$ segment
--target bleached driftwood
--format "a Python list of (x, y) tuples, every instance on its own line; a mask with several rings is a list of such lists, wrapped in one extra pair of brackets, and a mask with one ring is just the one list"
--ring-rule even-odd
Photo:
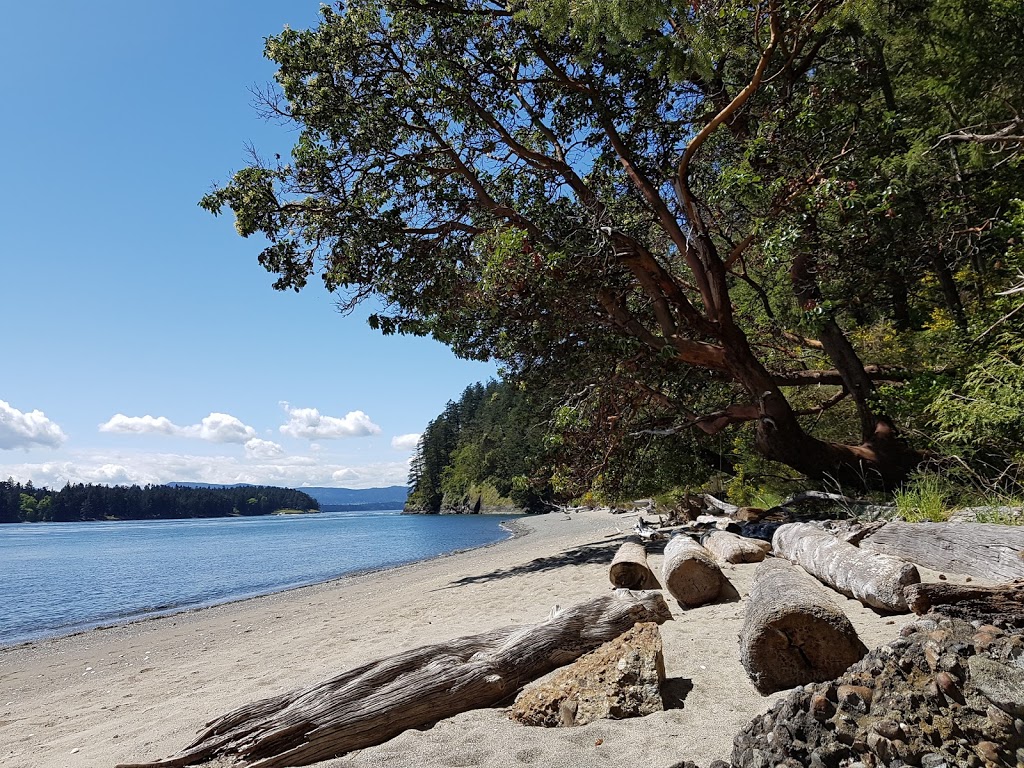
[(890, 522), (865, 536), (858, 545), (862, 548), (902, 558), (934, 570), (952, 572), (999, 582), (1024, 579), (1024, 526), (1012, 526), (978, 523), (912, 523)]
[(740, 636), (741, 662), (758, 691), (765, 694), (808, 683), (829, 680), (839, 676), (867, 652), (850, 621), (815, 580), (786, 560), (771, 557), (758, 565), (747, 601), (746, 613)]
[(649, 567), (644, 546), (639, 537), (631, 536), (624, 541), (614, 557), (609, 570), (609, 577), (612, 584), (616, 587), (630, 589), (655, 589), (659, 587)]
[(636, 521), (633, 530), (634, 534), (642, 539), (649, 540), (658, 540), (662, 539), (664, 535), (642, 518)]
[(733, 515), (741, 508), (736, 505), (720, 500), (710, 494), (704, 493), (703, 497), (710, 506), (718, 509), (727, 515)]
[(776, 554), (794, 562), (827, 585), (874, 608), (896, 612), (907, 612), (907, 604), (902, 590), (909, 585), (921, 581), (916, 566), (893, 557), (860, 549), (811, 524), (792, 523), (779, 526), (772, 539), (773, 549)]
[(718, 598), (724, 579), (720, 569), (708, 551), (687, 535), (676, 535), (667, 542), (664, 552), (663, 571), (663, 584), (672, 596), (682, 604), (688, 607), (695, 607), (712, 601)]
[(246, 762), (250, 768), (274, 768), (305, 765), (383, 742), (410, 728), (418, 727), (467, 710), (495, 705), (525, 684), (616, 637), (640, 621), (662, 623), (672, 617), (661, 593), (617, 590), (611, 594), (558, 611), (541, 624), (505, 628), (407, 651), (364, 665), (318, 684), (245, 705), (209, 723), (206, 731), (180, 753), (167, 759), (117, 768), (169, 767), (194, 764), (225, 756)]
[(762, 540), (748, 538), (726, 531), (715, 531), (704, 537), (702, 544), (714, 557), (719, 563), (753, 563), (762, 561), (771, 547), (770, 543)]

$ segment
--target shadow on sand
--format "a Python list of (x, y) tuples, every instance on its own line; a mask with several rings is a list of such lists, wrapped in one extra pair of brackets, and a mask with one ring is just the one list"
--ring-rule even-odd
[(568, 566), (594, 564), (610, 564), (622, 541), (621, 537), (606, 541), (587, 543), (554, 555), (538, 558), (516, 566), (494, 570), (489, 573), (465, 577), (451, 582), (449, 587), (485, 583), (517, 576), (553, 570)]

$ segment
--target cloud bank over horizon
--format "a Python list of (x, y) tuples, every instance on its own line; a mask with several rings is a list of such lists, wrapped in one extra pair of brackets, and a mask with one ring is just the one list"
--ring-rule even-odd
[[(418, 434), (411, 433), (373, 442), (374, 449), (343, 452), (329, 450), (327, 446), (335, 439), (379, 436), (383, 430), (362, 410), (352, 410), (342, 417), (328, 415), (315, 408), (295, 408), (281, 401), (287, 420), (274, 426), (284, 436), (304, 441), (301, 450), (291, 451), (273, 440), (270, 424), (261, 432), (232, 414), (213, 411), (194, 424), (179, 424), (162, 415), (132, 416), (119, 412), (97, 426), (100, 433), (134, 438), (148, 436), (179, 438), (207, 444), (210, 448), (156, 451), (149, 446), (137, 451), (87, 445), (87, 438), (69, 441), (62, 428), (38, 410), (23, 412), (0, 399), (0, 449), (22, 448), (27, 455), (22, 461), (0, 462), (0, 477), (58, 489), (70, 482), (114, 485), (163, 484), (176, 481), (226, 484), (245, 483), (291, 487), (338, 486), (361, 488), (406, 485), (410, 459), (392, 460), (387, 448), (407, 451), (415, 447)], [(42, 449), (56, 449), (44, 456)]]
[(0, 478), (12, 477), (21, 482), (32, 481), (36, 486), (58, 489), (69, 483), (86, 483), (116, 485), (164, 484), (175, 481), (226, 484), (243, 483), (289, 487), (334, 486), (340, 485), (351, 488), (382, 487), (407, 484), (409, 461), (378, 462), (356, 465), (304, 456), (273, 456), (263, 459), (250, 456), (248, 449), (246, 457), (155, 453), (122, 454), (112, 452), (76, 453), (63, 460), (0, 465)]

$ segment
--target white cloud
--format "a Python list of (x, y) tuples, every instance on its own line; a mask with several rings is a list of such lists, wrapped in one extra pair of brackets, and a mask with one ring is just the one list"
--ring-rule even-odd
[(354, 465), (304, 456), (273, 456), (255, 461), (233, 456), (206, 456), (160, 453), (80, 452), (62, 461), (13, 464), (0, 464), (0, 477), (12, 477), (21, 482), (32, 481), (35, 485), (58, 489), (69, 483), (130, 484), (161, 484), (173, 481), (191, 481), (215, 483), (250, 483), (290, 487), (342, 485), (354, 488), (377, 487), (406, 484), (408, 475), (408, 461), (380, 462)]
[(183, 428), (177, 426), (165, 417), (155, 417), (148, 415), (137, 417), (130, 417), (119, 413), (111, 417), (106, 423), (99, 425), (99, 431), (104, 432), (126, 434), (157, 434), (178, 435), (182, 433)]
[(57, 448), (67, 439), (61, 427), (46, 417), (42, 411), (36, 410), (25, 413), (15, 408), (5, 401), (0, 400), (0, 449), (27, 448), (32, 445), (42, 445)]
[(252, 438), (245, 442), (245, 451), (247, 458), (254, 459), (269, 459), (284, 455), (283, 447), (272, 441), (265, 440), (258, 438)]
[(203, 419), (198, 427), (198, 436), (202, 439), (212, 442), (223, 443), (238, 443), (245, 444), (256, 436), (256, 430), (242, 422), (237, 418), (228, 414), (220, 413), (212, 413)]
[(397, 450), (410, 451), (415, 450), (418, 444), (421, 435), (418, 433), (411, 433), (393, 437), (391, 441), (391, 447)]
[(327, 439), (368, 436), (381, 433), (381, 428), (374, 424), (366, 413), (360, 410), (350, 412), (342, 418), (323, 415), (315, 408), (292, 408), (288, 402), (281, 403), (289, 418), (288, 422), (280, 427), (280, 433), (296, 438), (317, 439)]
[(151, 416), (131, 417), (118, 413), (98, 428), (102, 432), (125, 434), (161, 434), (182, 437), (197, 438), (216, 443), (233, 443), (244, 444), (256, 436), (256, 430), (232, 415), (214, 412), (203, 418), (199, 424), (186, 426), (176, 425), (165, 416), (155, 417)]

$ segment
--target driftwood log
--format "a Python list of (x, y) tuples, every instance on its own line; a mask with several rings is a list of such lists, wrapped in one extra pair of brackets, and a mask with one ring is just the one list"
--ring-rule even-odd
[(922, 615), (939, 606), (970, 602), (979, 612), (992, 613), (1004, 613), (1018, 615), (1024, 613), (1024, 580), (1010, 583), (991, 586), (959, 585), (947, 583), (917, 584), (908, 586), (905, 593), (909, 607), (915, 614)]
[(908, 610), (903, 588), (921, 581), (916, 566), (893, 557), (860, 549), (811, 524), (791, 523), (779, 526), (772, 539), (774, 553), (801, 566), (809, 573), (832, 588), (869, 606), (885, 611), (904, 612)]
[(870, 533), (861, 540), (859, 547), (912, 561), (933, 570), (957, 573), (998, 582), (1024, 579), (1024, 526), (1012, 526), (978, 523), (909, 523), (891, 522)]
[(753, 563), (763, 561), (771, 547), (769, 543), (762, 540), (748, 538), (725, 531), (715, 531), (704, 537), (702, 544), (720, 563)]
[(706, 549), (687, 535), (676, 535), (665, 545), (663, 565), (663, 583), (665, 587), (674, 598), (686, 607), (695, 607), (717, 600), (723, 585), (724, 577), (718, 565)]
[(631, 536), (624, 541), (613, 558), (609, 571), (610, 582), (616, 587), (630, 589), (656, 589), (660, 587), (648, 564), (645, 547), (639, 537)]
[(383, 742), (407, 729), (422, 726), (467, 710), (491, 706), (509, 697), (525, 684), (616, 637), (640, 621), (662, 623), (672, 617), (661, 593), (617, 590), (611, 594), (552, 613), (546, 621), (523, 627), (510, 627), (410, 650), (364, 665), (318, 684), (245, 705), (209, 723), (206, 730), (179, 754), (153, 762), (119, 766), (125, 768), (191, 765), (223, 756), (243, 761), (251, 768), (273, 768), (305, 765)]
[(757, 690), (764, 694), (797, 686), (834, 679), (866, 654), (867, 650), (847, 617), (815, 580), (786, 560), (769, 558), (757, 566), (748, 599), (744, 623), (740, 635), (741, 662)]

